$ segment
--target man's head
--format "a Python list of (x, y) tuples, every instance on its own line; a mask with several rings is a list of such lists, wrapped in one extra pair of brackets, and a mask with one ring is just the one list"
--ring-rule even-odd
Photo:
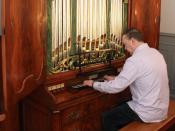
[(143, 43), (141, 31), (140, 33), (137, 29), (133, 28), (128, 30), (123, 34), (122, 39), (122, 41), (125, 46), (125, 48), (130, 54), (134, 54), (133, 53), (138, 46)]

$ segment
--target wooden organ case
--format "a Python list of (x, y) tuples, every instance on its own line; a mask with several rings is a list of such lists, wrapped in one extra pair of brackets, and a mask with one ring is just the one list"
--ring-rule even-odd
[[(99, 45), (102, 41), (106, 39), (107, 43), (112, 42), (111, 39), (116, 37), (111, 33), (113, 29), (107, 28), (105, 33), (94, 40), (92, 35), (93, 27), (90, 26), (86, 28), (91, 28), (86, 36), (78, 36), (76, 32), (82, 32), (81, 26), (74, 26), (73, 22), (79, 22), (83, 19), (74, 16), (79, 12), (79, 16), (84, 16), (78, 8), (67, 8), (67, 10), (62, 9), (62, 15), (66, 12), (71, 12), (70, 16), (70, 30), (73, 32), (70, 37), (66, 37), (66, 45), (63, 40), (63, 36), (56, 38), (58, 42), (60, 39), (63, 43), (57, 48), (45, 46), (49, 43), (52, 32), (49, 33), (49, 24), (55, 25), (57, 24), (47, 20), (49, 20), (48, 12), (56, 11), (57, 7), (55, 10), (50, 10), (51, 3), (50, 0), (7, 0), (2, 2), (2, 19), (3, 17), (2, 26), (3, 29), (2, 40), (0, 47), (1, 59), (1, 68), (0, 75), (2, 88), (0, 86), (0, 108), (0, 130), (5, 131), (17, 131), (21, 130), (30, 131), (36, 131), (40, 130), (45, 131), (101, 131), (101, 116), (102, 112), (109, 109), (126, 100), (130, 99), (130, 94), (128, 90), (122, 92), (114, 95), (105, 94), (96, 91), (91, 88), (77, 89), (72, 89), (72, 86), (81, 86), (82, 80), (89, 78), (98, 79), (104, 74), (113, 72), (122, 66), (126, 57), (120, 57), (120, 59), (114, 59), (109, 55), (104, 55), (106, 56), (103, 62), (99, 64), (97, 59), (93, 59), (95, 54), (95, 58), (100, 58), (101, 51)], [(127, 0), (128, 8), (127, 23), (128, 27), (135, 27), (139, 29), (143, 32), (145, 41), (149, 43), (151, 47), (157, 48), (158, 46), (160, 17), (160, 0), (144, 0), (140, 1), (134, 0)], [(74, 55), (70, 61), (69, 61), (70, 66), (64, 67), (68, 62), (64, 62), (64, 56), (69, 54)], [(77, 0), (70, 1), (72, 6), (78, 7)], [(106, 19), (106, 25), (101, 24), (101, 31), (104, 26), (108, 27), (110, 22)], [(106, 54), (111, 54), (113, 50), (108, 50), (108, 48), (104, 50)], [(55, 49), (49, 57), (47, 48), (51, 50)], [(70, 46), (70, 53), (64, 53), (64, 49), (69, 50)], [(48, 67), (51, 67), (53, 73), (50, 74)], [(107, 11), (105, 18), (109, 17), (109, 11)], [(62, 26), (57, 26), (64, 28), (64, 21), (61, 22)], [(60, 65), (59, 66), (60, 61), (65, 63)], [(97, 48), (98, 53), (94, 54)], [(72, 59), (74, 64), (70, 64)], [(65, 29), (69, 30), (68, 25)], [(107, 8), (114, 9), (111, 7), (105, 7)], [(102, 19), (101, 15), (98, 19)], [(69, 17), (65, 19), (68, 21)], [(54, 55), (56, 51), (58, 54)], [(85, 61), (88, 59), (90, 62)], [(107, 1), (112, 2), (112, 0)], [(109, 45), (104, 46), (108, 47)]]

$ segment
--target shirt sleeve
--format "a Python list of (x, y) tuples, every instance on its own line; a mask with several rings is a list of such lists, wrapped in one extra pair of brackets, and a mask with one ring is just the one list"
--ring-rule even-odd
[(95, 89), (101, 92), (107, 93), (111, 93), (112, 94), (120, 92), (127, 88), (130, 84), (136, 80), (138, 75), (138, 67), (134, 64), (136, 63), (130, 60), (127, 60), (125, 63), (123, 68), (119, 75), (117, 77), (116, 76), (114, 80), (102, 82), (94, 82), (93, 87)]

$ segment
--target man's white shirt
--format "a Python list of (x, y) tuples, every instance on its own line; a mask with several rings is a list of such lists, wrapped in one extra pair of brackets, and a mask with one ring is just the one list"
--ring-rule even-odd
[(169, 101), (169, 88), (168, 83), (167, 66), (163, 57), (156, 49), (152, 48), (149, 47), (148, 44), (144, 43), (137, 47), (136, 49), (132, 55), (132, 56), (127, 59), (121, 72), (120, 73), (114, 80), (102, 82), (94, 82), (93, 87), (93, 88), (102, 92), (111, 93), (117, 93), (122, 91), (129, 86), (132, 96), (132, 100), (128, 102), (128, 104), (132, 110), (136, 112), (141, 119), (145, 122), (158, 122), (164, 120), (167, 116)]

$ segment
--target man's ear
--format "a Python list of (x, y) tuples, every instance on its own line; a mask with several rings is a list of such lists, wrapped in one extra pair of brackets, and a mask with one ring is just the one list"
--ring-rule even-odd
[(131, 40), (131, 46), (133, 46), (134, 42), (135, 42), (133, 38), (129, 39)]
[(131, 42), (132, 46), (135, 46), (136, 40), (133, 38), (131, 38)]

